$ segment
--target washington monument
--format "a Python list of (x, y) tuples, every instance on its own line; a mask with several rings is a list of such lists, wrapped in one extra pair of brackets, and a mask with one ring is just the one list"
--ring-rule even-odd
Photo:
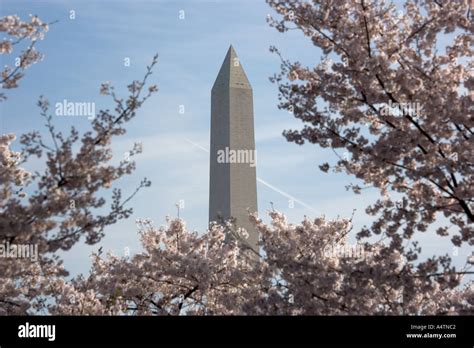
[(230, 46), (212, 89), (211, 96), (210, 166), (209, 221), (219, 221), (233, 217), (237, 227), (245, 228), (249, 235), (247, 242), (257, 252), (258, 233), (248, 219), (248, 212), (257, 212), (256, 161), (253, 110), (253, 96), (252, 88), (233, 47)]

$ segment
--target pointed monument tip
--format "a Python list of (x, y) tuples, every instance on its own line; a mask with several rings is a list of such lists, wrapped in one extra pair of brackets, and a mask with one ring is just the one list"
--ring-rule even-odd
[(223, 84), (231, 87), (246, 88), (251, 88), (250, 84), (242, 67), (240, 61), (234, 48), (232, 44), (230, 45), (223, 63), (213, 86), (213, 90), (217, 85)]

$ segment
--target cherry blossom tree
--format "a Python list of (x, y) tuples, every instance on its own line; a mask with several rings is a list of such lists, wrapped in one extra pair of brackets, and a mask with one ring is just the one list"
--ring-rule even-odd
[[(0, 314), (25, 314), (29, 310), (42, 308), (44, 286), (56, 277), (60, 279), (68, 274), (56, 253), (60, 250), (68, 250), (83, 237), (87, 244), (95, 244), (102, 238), (106, 227), (130, 216), (133, 210), (125, 205), (141, 188), (151, 185), (146, 177), (129, 197), (123, 197), (120, 188), (113, 188), (111, 207), (105, 210), (105, 191), (112, 188), (112, 184), (125, 175), (131, 174), (135, 168), (134, 156), (143, 150), (138, 142), (129, 152), (129, 156), (117, 165), (111, 164), (112, 154), (111, 143), (114, 138), (126, 133), (125, 124), (134, 118), (139, 108), (158, 89), (153, 85), (147, 86), (147, 80), (158, 60), (155, 55), (142, 81), (133, 81), (128, 87), (128, 98), (120, 98), (110, 84), (102, 84), (100, 92), (111, 97), (115, 106), (114, 111), (101, 110), (91, 122), (91, 130), (81, 135), (73, 126), (67, 135), (56, 130), (47, 100), (41, 97), (38, 104), (47, 131), (46, 136), (38, 131), (29, 132), (20, 136), (21, 152), (13, 151), (9, 147), (16, 138), (13, 134), (1, 135), (0, 140), (0, 240), (5, 249), (10, 245), (33, 245), (37, 247), (37, 260), (8, 257), (0, 257)], [(39, 53), (32, 54), (35, 40), (42, 37), (42, 31), (48, 28), (36, 17), (32, 17), (31, 23), (22, 22), (15, 16), (6, 16), (0, 22), (0, 28), (18, 39), (15, 43), (7, 40), (2, 41), (2, 54), (10, 53), (12, 45), (24, 39), (32, 40), (29, 50), (21, 54), (21, 63), (16, 69), (6, 68), (3, 75), (3, 88), (15, 88), (26, 67), (39, 59)], [(30, 173), (21, 167), (34, 157), (45, 158), (43, 169)]]
[(472, 288), (452, 289), (450, 282), (457, 283), (456, 274), (442, 283), (410, 266), (398, 251), (383, 244), (364, 245), (360, 255), (333, 253), (331, 249), (348, 247), (347, 237), (352, 222), (346, 219), (329, 221), (323, 218), (306, 219), (299, 225), (289, 224), (282, 213), (271, 211), (271, 226), (264, 224), (255, 214), (250, 217), (261, 235), (262, 258), (256, 258), (246, 253), (246, 248), (238, 238), (225, 238), (228, 233), (242, 235), (230, 224), (214, 224), (203, 234), (187, 231), (185, 224), (181, 219), (171, 219), (165, 227), (157, 228), (148, 220), (139, 221), (142, 252), (131, 257), (92, 254), (93, 266), (89, 276), (81, 276), (68, 283), (60, 279), (50, 284), (50, 294), (54, 300), (48, 308), (51, 313), (73, 315), (96, 314), (121, 315), (125, 314), (148, 315), (296, 315), (315, 314), (319, 315), (340, 314), (472, 314), (474, 292)]
[[(0, 18), (0, 31), (8, 35), (0, 41), (0, 54), (5, 55), (13, 53), (13, 48), (23, 43), (27, 42), (27, 47), (16, 56), (12, 65), (5, 65), (1, 73), (1, 82), (2, 89), (10, 89), (18, 87), (19, 80), (24, 76), (24, 71), (30, 66), (40, 61), (44, 56), (35, 49), (35, 45), (38, 41), (43, 39), (45, 34), (49, 29), (49, 24), (43, 22), (36, 16), (30, 16), (30, 22), (21, 21), (19, 17), (15, 15), (11, 15)], [(0, 102), (6, 100), (6, 94), (0, 93)]]
[[(280, 19), (269, 18), (270, 24), (282, 33), (292, 29), (300, 31), (321, 53), (321, 62), (314, 67), (305, 67), (301, 63), (287, 61), (275, 46), (270, 49), (281, 57), (281, 72), (270, 79), (279, 87), (280, 108), (288, 110), (305, 123), (303, 129), (284, 131), (287, 140), (301, 145), (306, 142), (333, 149), (339, 158), (334, 165), (323, 163), (319, 168), (326, 172), (331, 168), (336, 172), (344, 172), (360, 180), (366, 186), (350, 185), (357, 195), (365, 188), (376, 188), (380, 193), (380, 198), (365, 211), (374, 217), (373, 225), (364, 227), (358, 234), (359, 238), (377, 235), (390, 241), (391, 247), (404, 255), (411, 261), (418, 257), (420, 247), (411, 242), (415, 233), (431, 231), (443, 236), (449, 236), (456, 247), (466, 244), (472, 246), (474, 242), (474, 230), (473, 111), (473, 33), (472, 10), (468, 1), (436, 1), (410, 0), (398, 6), (388, 1), (329, 1), (297, 2), (282, 0), (268, 0), (269, 5), (280, 15)], [(429, 274), (439, 266), (446, 272), (456, 272), (455, 267), (449, 268), (449, 256), (431, 258), (418, 266)]]

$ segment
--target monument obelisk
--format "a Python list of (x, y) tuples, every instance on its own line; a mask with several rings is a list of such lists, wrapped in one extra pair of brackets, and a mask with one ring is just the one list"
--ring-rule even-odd
[(254, 122), (253, 115), (253, 95), (252, 88), (233, 47), (230, 46), (212, 89), (211, 96), (210, 166), (209, 221), (222, 221), (231, 217), (235, 219), (235, 226), (245, 228), (249, 235), (247, 242), (258, 253), (258, 233), (248, 219), (248, 212), (257, 212), (256, 168), (255, 163), (246, 163), (227, 155), (224, 162), (219, 156), (223, 151), (227, 154), (255, 154)]

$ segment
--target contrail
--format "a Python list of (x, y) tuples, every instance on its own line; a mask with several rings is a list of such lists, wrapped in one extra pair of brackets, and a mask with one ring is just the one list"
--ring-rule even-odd
[(190, 140), (186, 138), (183, 139), (185, 140), (194, 146), (195, 146), (204, 151), (208, 153), (209, 153), (209, 150), (198, 144), (193, 142)]
[(298, 203), (309, 210), (319, 215), (320, 214), (322, 214), (316, 210), (306, 203), (283, 191), (274, 186), (269, 183), (258, 177), (257, 176), (257, 181), (261, 183), (276, 192), (288, 198), (293, 201)]
[[(314, 213), (315, 213), (319, 215), (322, 213), (316, 210), (308, 204), (297, 198), (289, 194), (274, 186), (262, 179), (258, 177), (257, 176), (257, 181), (274, 191), (291, 200), (301, 205)], [(186, 138), (183, 139), (187, 141), (187, 142), (200, 149), (208, 153), (209, 153), (209, 150), (202, 146)]]

